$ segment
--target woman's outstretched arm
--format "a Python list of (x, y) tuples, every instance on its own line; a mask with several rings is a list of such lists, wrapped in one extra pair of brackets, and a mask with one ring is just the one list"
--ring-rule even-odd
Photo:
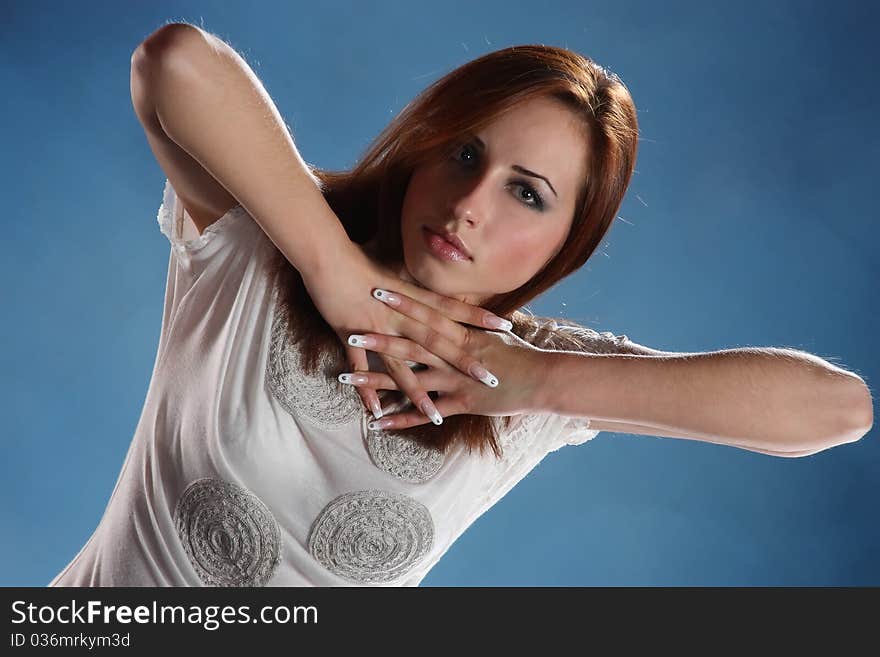
[[(489, 364), (507, 382), (488, 392), (445, 368), (430, 368), (419, 376), (426, 388), (440, 393), (438, 404), (444, 412), (502, 416), (538, 412), (590, 419), (588, 429), (700, 440), (778, 456), (803, 456), (862, 438), (874, 424), (871, 392), (860, 377), (811, 354), (785, 348), (749, 348), (710, 352), (681, 353), (657, 350), (627, 340), (625, 349), (606, 354), (589, 351), (561, 351), (539, 348), (510, 333), (474, 331), (450, 322), (431, 307), (397, 293), (378, 299), (394, 307), (412, 328), (413, 341), (371, 334), (372, 350), (408, 360), (420, 361), (420, 352), (428, 343), (448, 364), (474, 357)], [(378, 428), (400, 429), (425, 423), (418, 411), (404, 411), (378, 421)], [(349, 379), (344, 382), (394, 389), (394, 382), (381, 373), (366, 373), (361, 380)]]
[(789, 349), (771, 348), (745, 348), (711, 352), (661, 355), (591, 354), (568, 352), (547, 352), (548, 373), (542, 390), (545, 410), (565, 415), (589, 417), (591, 429), (692, 439), (722, 444), (777, 455), (805, 455), (859, 439), (869, 431), (874, 421), (870, 390), (860, 377), (813, 355)]

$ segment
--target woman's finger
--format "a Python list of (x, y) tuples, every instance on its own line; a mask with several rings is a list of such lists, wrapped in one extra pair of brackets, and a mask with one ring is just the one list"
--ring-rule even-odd
[[(436, 354), (461, 371), (490, 387), (497, 387), (499, 379), (486, 369), (480, 361), (469, 354), (466, 348), (472, 338), (473, 330), (466, 327), (444, 316), (442, 307), (439, 311), (403, 294), (377, 288), (373, 290), (373, 297), (392, 307), (412, 321), (404, 321), (403, 332), (431, 352)], [(476, 307), (442, 295), (436, 295), (438, 303), (452, 309), (457, 303), (471, 309)]]
[[(391, 430), (399, 430), (430, 423), (430, 419), (423, 414), (414, 410), (389, 415), (379, 420), (370, 421), (367, 426), (372, 430), (382, 429)], [(454, 395), (440, 396), (435, 404), (440, 414), (445, 417), (467, 412), (464, 404), (460, 398)]]
[[(370, 387), (359, 387), (357, 391), (363, 402), (365, 407), (370, 409), (375, 418), (381, 418), (383, 415), (380, 402), (376, 390)], [(361, 348), (357, 348), (350, 346), (346, 346), (346, 352), (348, 360), (353, 370), (369, 370), (369, 366), (366, 351)]]
[(347, 343), (351, 347), (358, 347), (379, 353), (383, 353), (403, 360), (426, 365), (440, 369), (449, 369), (450, 365), (440, 356), (428, 350), (417, 343), (407, 338), (373, 333), (349, 335)]
[[(376, 390), (388, 390), (403, 391), (397, 383), (391, 376), (385, 373), (369, 371), (352, 371), (338, 375), (338, 380), (342, 383), (359, 387), (370, 388)], [(414, 372), (419, 385), (424, 390), (436, 392), (450, 392), (453, 388), (454, 382), (450, 380), (448, 373), (431, 368), (427, 370)]]
[[(468, 340), (469, 334), (469, 329), (447, 315), (444, 308), (434, 308), (406, 295), (396, 292), (375, 288), (372, 293), (373, 297), (393, 308), (404, 315), (432, 329), (448, 338), (455, 343), (462, 344)], [(437, 295), (441, 299), (445, 299), (447, 306), (452, 299)]]
[(434, 327), (405, 316), (400, 318), (403, 332), (408, 338), (372, 333), (349, 335), (348, 344), (365, 348), (399, 358), (419, 362), (438, 367), (437, 360), (447, 364), (490, 387), (497, 387), (500, 383), (498, 378), (486, 369), (480, 361), (459, 345), (467, 345), (470, 337), (459, 343), (455, 342), (439, 332)]
[(436, 425), (442, 424), (442, 415), (439, 413), (424, 387), (420, 383), (416, 373), (412, 371), (405, 361), (385, 354), (379, 353), (390, 376), (395, 379), (399, 387), (412, 402), (414, 406), (427, 416)]
[[(427, 307), (437, 310), (450, 320), (483, 328), (508, 331), (512, 329), (512, 322), (479, 307), (402, 281), (397, 287), (404, 287), (403, 294)], [(376, 291), (382, 291), (379, 287), (373, 290), (375, 296)]]

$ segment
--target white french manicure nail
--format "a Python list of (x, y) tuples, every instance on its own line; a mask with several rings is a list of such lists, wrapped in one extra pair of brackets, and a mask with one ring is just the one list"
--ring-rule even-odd
[(400, 301), (399, 297), (385, 290), (376, 288), (373, 293), (374, 297), (390, 305), (396, 306), (399, 305)]
[(372, 338), (357, 334), (349, 335), (348, 344), (352, 346), (361, 347), (370, 347), (375, 346), (373, 338)]
[(493, 374), (477, 363), (473, 363), (469, 369), (471, 375), (489, 387), (497, 387), (499, 381)]
[(366, 384), (368, 381), (368, 376), (361, 374), (343, 373), (338, 376), (338, 380), (342, 383), (349, 384)]
[(425, 415), (431, 418), (432, 422), (436, 425), (442, 424), (443, 418), (429, 398), (420, 403), (419, 407)]
[(371, 402), (373, 414), (377, 420), (383, 417), (382, 409), (378, 401), (372, 400)]
[(513, 329), (513, 324), (509, 320), (505, 320), (501, 318), (496, 317), (489, 317), (486, 321), (490, 326), (490, 327), (505, 331), (509, 331)]

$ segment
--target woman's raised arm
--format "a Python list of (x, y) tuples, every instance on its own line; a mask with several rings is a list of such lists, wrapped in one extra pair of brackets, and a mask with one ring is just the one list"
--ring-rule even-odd
[[(407, 282), (371, 261), (359, 246), (351, 241), (300, 155), (274, 103), (251, 68), (232, 47), (207, 32), (189, 24), (175, 23), (163, 26), (137, 47), (132, 58), (132, 96), (139, 95), (138, 115), (173, 142), (241, 204), (291, 264), (296, 267), (319, 312), (340, 337), (353, 369), (369, 370), (366, 351), (348, 342), (348, 335), (368, 332), (404, 336), (398, 315), (371, 300), (372, 289), (392, 287), (434, 306), (438, 295)], [(483, 328), (493, 328), (486, 320), (494, 314), (451, 298), (446, 307), (451, 319)], [(417, 408), (430, 398), (409, 368), (398, 368), (392, 375)], [(381, 416), (375, 389), (367, 388), (358, 390), (366, 406)], [(453, 365), (468, 369), (477, 359)], [(211, 208), (209, 200), (203, 200), (202, 207)]]
[(138, 46), (132, 58), (133, 89), (137, 86), (151, 105), (157, 122), (168, 138), (192, 157), (243, 206), (290, 262), (302, 273), (322, 268), (328, 255), (350, 244), (345, 230), (326, 201), (298, 151), (275, 105), (254, 73), (235, 50), (218, 38), (192, 25), (173, 22), (160, 28)]

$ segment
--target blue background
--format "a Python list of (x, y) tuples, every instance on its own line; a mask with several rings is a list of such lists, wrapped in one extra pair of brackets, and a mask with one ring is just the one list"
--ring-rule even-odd
[[(557, 314), (665, 350), (704, 351), (745, 346), (785, 346), (811, 352), (859, 374), (874, 388), (880, 362), (871, 336), (878, 336), (877, 175), (877, 5), (869, 2), (430, 2), (244, 2), (4, 2), (0, 39), (3, 213), (2, 438), (0, 585), (44, 586), (70, 561), (96, 528), (118, 475), (142, 408), (158, 342), (169, 245), (155, 222), (165, 180), (130, 104), (130, 53), (164, 21), (183, 20), (201, 25), (238, 49), (261, 78), (290, 126), (304, 159), (325, 168), (349, 168), (372, 138), (421, 88), (464, 62), (509, 44), (542, 43), (576, 49), (619, 74), (636, 99), (642, 135), (637, 170), (616, 223), (588, 265), (529, 306), (537, 314)], [(875, 430), (860, 441), (799, 459), (784, 459), (697, 441), (603, 433), (590, 443), (552, 453), (499, 503), (473, 524), (425, 579), (422, 586), (450, 585), (880, 585), (880, 451)]]

